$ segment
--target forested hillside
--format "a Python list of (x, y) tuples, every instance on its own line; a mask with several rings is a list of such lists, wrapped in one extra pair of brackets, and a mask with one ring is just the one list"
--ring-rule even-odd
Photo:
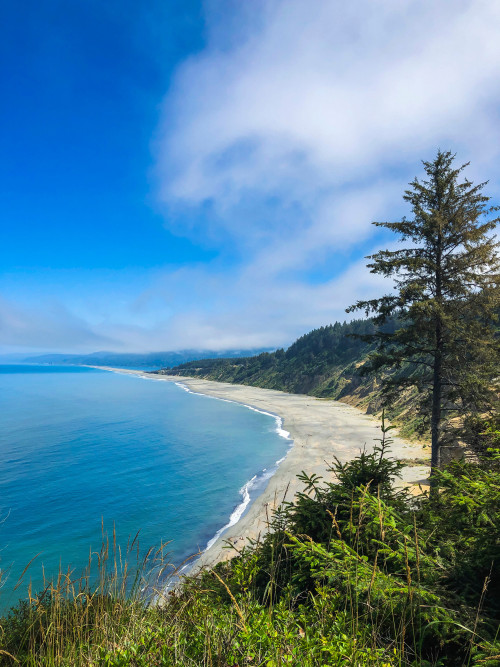
[(243, 358), (207, 359), (180, 364), (167, 372), (182, 375), (192, 375), (217, 380), (284, 390), (294, 393), (310, 393), (317, 396), (336, 396), (342, 383), (340, 375), (347, 377), (354, 375), (356, 366), (365, 356), (368, 350), (368, 345), (354, 335), (373, 333), (374, 328), (371, 320), (356, 320), (349, 323), (337, 323), (319, 328), (301, 337), (286, 350), (280, 349), (270, 353), (265, 352), (256, 356)]

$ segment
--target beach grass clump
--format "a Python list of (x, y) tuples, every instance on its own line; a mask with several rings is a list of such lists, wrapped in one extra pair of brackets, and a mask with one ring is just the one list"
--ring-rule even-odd
[[(332, 462), (337, 482), (332, 484), (314, 476), (303, 475), (304, 491), (291, 503), (283, 504), (271, 520), (270, 530), (260, 541), (248, 543), (234, 559), (185, 578), (175, 588), (165, 589), (163, 550), (152, 552), (133, 569), (107, 544), (97, 560), (97, 575), (90, 572), (75, 582), (67, 572), (41, 592), (20, 603), (0, 621), (0, 665), (100, 665), (110, 667), (190, 666), (249, 667), (348, 665), (355, 667), (499, 667), (500, 655), (500, 461), (494, 454), (475, 463), (457, 461), (439, 473), (440, 495), (431, 499), (424, 494), (416, 498), (392, 485), (402, 466), (388, 456), (388, 429), (384, 426), (383, 435), (373, 453), (362, 452), (350, 463)], [(149, 574), (156, 560), (156, 587)]]
[[(0, 621), (0, 665), (20, 664), (28, 667), (42, 665), (70, 665), (91, 664), (98, 646), (118, 646), (124, 637), (133, 632), (140, 632), (148, 599), (152, 599), (156, 591), (151, 587), (152, 577), (160, 578), (168, 567), (165, 555), (167, 544), (141, 554), (137, 533), (123, 554), (116, 540), (115, 529), (110, 538), (103, 530), (103, 538), (100, 552), (90, 552), (86, 569), (77, 575), (70, 569), (60, 570), (55, 577), (45, 581), (41, 590), (34, 592), (29, 582), (26, 600), (22, 599)], [(14, 588), (19, 589), (30, 572), (27, 566)]]

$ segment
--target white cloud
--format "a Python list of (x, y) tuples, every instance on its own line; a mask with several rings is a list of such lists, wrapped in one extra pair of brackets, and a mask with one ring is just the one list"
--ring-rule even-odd
[[(314, 285), (305, 283), (294, 277), (280, 277), (271, 279), (257, 266), (245, 267), (216, 275), (210, 268), (187, 269), (159, 277), (149, 290), (149, 296), (154, 295), (154, 309), (158, 318), (156, 322), (143, 328), (126, 326), (125, 322), (118, 327), (104, 328), (108, 335), (121, 337), (127, 349), (178, 349), (195, 348), (223, 350), (281, 346), (287, 346), (297, 337), (314, 327), (349, 318), (344, 309), (358, 299), (376, 297), (387, 286), (383, 278), (370, 274), (363, 258), (353, 264), (336, 278)], [(174, 308), (168, 319), (161, 316), (172, 303), (172, 298), (185, 304), (183, 308)], [(356, 317), (365, 316), (361, 312)]]
[[(344, 199), (344, 190), (387, 175), (385, 170), (402, 169), (404, 176), (413, 177), (421, 158), (431, 158), (438, 146), (457, 148), (464, 159), (480, 159), (500, 137), (495, 106), (499, 101), (500, 51), (500, 4), (494, 0), (414, 0), (406, 2), (358, 0), (348, 3), (337, 0), (285, 0), (278, 2), (252, 2), (253, 12), (245, 5), (240, 19), (249, 21), (249, 31), (239, 24), (238, 42), (222, 49), (216, 35), (203, 53), (187, 61), (178, 72), (176, 83), (166, 99), (164, 133), (161, 146), (160, 171), (162, 197), (169, 203), (195, 205), (210, 199), (216, 207), (220, 235), (230, 234), (234, 240), (247, 245), (274, 226), (275, 237), (282, 233), (282, 220), (269, 214), (247, 226), (239, 224), (247, 202), (278, 196), (284, 208), (295, 204), (314, 225), (328, 201)], [(219, 21), (225, 7), (230, 8), (232, 26), (237, 25), (238, 7), (235, 3), (212, 3), (212, 11)], [(342, 226), (343, 217), (331, 218), (331, 228)], [(302, 236), (300, 225), (291, 230)], [(197, 227), (184, 233), (200, 234)]]
[(88, 352), (99, 350), (142, 351), (176, 350), (190, 348), (215, 350), (286, 346), (312, 327), (347, 318), (343, 309), (357, 298), (369, 298), (381, 292), (382, 279), (369, 273), (361, 259), (335, 279), (314, 285), (309, 285), (292, 276), (271, 277), (257, 265), (235, 268), (221, 273), (205, 266), (185, 268), (174, 272), (156, 273), (151, 277), (149, 287), (120, 305), (118, 309), (105, 315), (98, 313), (110, 295), (104, 280), (101, 295), (87, 295), (87, 302), (80, 301), (78, 316), (62, 304), (40, 297), (38, 307), (32, 304), (16, 305), (6, 299), (0, 299), (0, 352), (3, 346), (31, 351)]

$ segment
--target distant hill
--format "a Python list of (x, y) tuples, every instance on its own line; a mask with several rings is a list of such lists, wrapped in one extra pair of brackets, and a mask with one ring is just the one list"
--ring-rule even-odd
[(246, 350), (225, 350), (217, 352), (202, 350), (190, 350), (142, 353), (117, 353), (104, 351), (87, 354), (49, 354), (27, 357), (22, 360), (26, 363), (65, 365), (90, 365), (113, 366), (123, 368), (149, 368), (154, 369), (181, 364), (192, 360), (224, 357), (225, 358), (249, 357), (263, 352), (263, 348)]

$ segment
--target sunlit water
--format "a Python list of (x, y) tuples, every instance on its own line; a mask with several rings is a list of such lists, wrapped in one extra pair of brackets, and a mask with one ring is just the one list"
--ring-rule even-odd
[[(76, 367), (30, 366), (0, 366), (0, 567), (2, 574), (0, 606), (3, 610), (25, 595), (30, 576), (35, 590), (42, 588), (42, 563), (48, 578), (69, 563), (77, 574), (84, 566), (91, 550), (99, 551), (102, 541), (101, 521), (108, 535), (116, 524), (117, 542), (124, 551), (129, 540), (140, 530), (141, 554), (148, 547), (172, 540), (168, 546), (171, 562), (177, 564), (209, 543), (224, 526), (239, 519), (253, 497), (261, 491), (290, 444), (275, 417), (231, 403), (189, 393), (172, 383)], [(12, 591), (28, 561), (38, 554), (16, 592)]]

